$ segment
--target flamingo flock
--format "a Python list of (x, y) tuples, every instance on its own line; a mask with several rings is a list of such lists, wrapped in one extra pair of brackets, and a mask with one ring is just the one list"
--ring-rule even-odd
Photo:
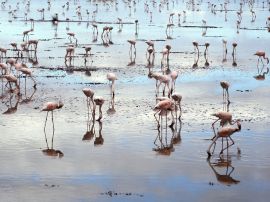
[[(156, 49), (157, 40), (150, 39), (148, 40), (140, 39), (139, 34), (142, 30), (143, 23), (136, 18), (130, 24), (135, 25), (135, 38), (131, 38), (123, 43), (129, 45), (129, 52), (130, 61), (127, 66), (134, 66), (136, 63), (136, 55), (142, 53), (137, 46), (141, 43), (146, 44), (146, 56), (147, 66), (149, 70), (148, 76), (156, 80), (155, 91), (155, 105), (152, 107), (154, 111), (154, 117), (160, 130), (162, 120), (164, 116), (166, 120), (166, 126), (173, 127), (183, 115), (182, 110), (182, 99), (184, 99), (178, 89), (177, 81), (181, 79), (181, 67), (171, 69), (170, 60), (177, 47), (168, 41), (172, 40), (175, 27), (175, 16), (178, 17), (178, 27), (183, 27), (187, 22), (188, 12), (185, 10), (182, 11), (169, 13), (168, 20), (165, 25), (166, 41), (159, 53), (161, 58), (160, 63), (160, 71), (151, 71), (155, 64), (155, 57), (158, 53)], [(2, 81), (2, 96), (5, 90), (18, 97), (22, 95), (21, 78), (25, 78), (25, 87), (27, 78), (30, 78), (36, 91), (38, 85), (33, 69), (27, 66), (25, 59), (27, 58), (35, 60), (41, 40), (33, 39), (32, 36), (35, 32), (35, 23), (42, 21), (46, 21), (53, 2), (47, 1), (47, 8), (40, 8), (36, 10), (40, 15), (40, 19), (29, 18), (28, 14), (31, 7), (31, 0), (24, 1), (24, 22), (30, 22), (30, 27), (19, 33), (23, 40), (19, 42), (12, 41), (9, 43), (10, 49), (4, 47), (0, 47), (0, 77)], [(102, 120), (104, 120), (103, 106), (109, 99), (109, 107), (108, 111), (111, 115), (116, 112), (115, 107), (115, 84), (119, 78), (112, 72), (108, 72), (106, 76), (110, 87), (110, 97), (100, 96), (98, 91), (91, 88), (83, 88), (82, 91), (86, 98), (88, 114), (89, 122), (86, 133), (83, 139), (91, 139), (93, 136), (93, 125), (98, 122), (100, 129), (100, 136), (96, 137), (95, 144), (103, 144), (103, 138), (101, 133), (102, 127)], [(207, 151), (208, 156), (213, 155), (218, 138), (222, 138), (222, 148), (219, 154), (221, 154), (235, 143), (231, 136), (235, 133), (241, 131), (241, 123), (239, 119), (233, 120), (233, 116), (229, 109), (213, 113), (211, 117), (218, 118), (212, 123), (213, 135)], [(92, 20), (90, 20), (91, 11), (80, 6), (79, 1), (74, 1), (74, 10), (73, 15), (77, 18), (76, 22), (81, 23), (86, 21), (88, 25), (92, 25), (92, 42), (95, 43), (100, 39), (102, 40), (102, 45), (106, 48), (114, 44), (112, 39), (114, 29), (113, 23), (109, 27), (108, 23), (100, 23), (96, 20), (99, 13), (99, 7), (96, 2), (92, 15)], [(93, 50), (91, 44), (82, 45), (79, 37), (79, 33), (71, 32), (69, 24), (73, 21), (68, 18), (61, 17), (59, 13), (55, 13), (50, 19), (57, 33), (58, 24), (66, 22), (66, 36), (69, 42), (64, 44), (65, 50), (64, 60), (66, 65), (70, 66), (75, 57), (78, 49), (84, 48), (84, 53), (85, 65), (88, 57), (91, 57)], [(44, 132), (47, 146), (47, 150), (43, 151), (49, 155), (62, 155), (61, 151), (53, 149), (54, 127), (54, 120), (53, 111), (60, 109), (64, 106), (63, 102), (60, 100), (45, 103), (41, 111), (47, 112), (44, 127)], [(248, 7), (251, 17), (251, 22), (254, 23), (257, 18), (254, 6), (254, 1), (247, 1), (247, 6), (240, 1), (238, 10), (234, 12), (237, 34), (241, 31), (244, 19), (244, 6)], [(213, 49), (208, 41), (201, 43), (193, 40), (192, 44), (194, 49), (194, 60), (193, 69), (197, 68), (200, 56), (203, 54), (205, 61), (205, 68), (209, 67), (209, 49)], [(261, 77), (269, 72), (269, 68), (267, 68), (267, 73), (258, 70), (269, 64), (269, 59), (265, 51), (260, 50), (253, 55), (258, 57), (257, 64), (258, 72)], [(227, 21), (228, 6), (228, 2), (224, 1), (224, 3), (217, 4), (208, 2), (208, 10), (215, 16), (218, 11), (225, 14), (225, 21)], [(11, 5), (7, 8), (9, 1), (5, 0), (1, 4), (2, 9), (8, 9), (9, 17), (9, 21), (15, 20), (19, 15), (18, 11), (23, 10), (19, 4)], [(229, 95), (230, 82), (221, 80), (220, 85), (223, 91), (223, 103), (229, 106), (231, 102)], [(53, 131), (51, 147), (49, 147), (46, 134), (46, 128), (49, 112), (51, 112)], [(155, 12), (152, 12), (150, 2), (145, 1), (144, 6), (144, 11), (150, 18), (150, 25), (155, 19)], [(207, 36), (207, 31), (211, 27), (206, 19), (200, 19), (198, 27), (202, 29), (202, 37)], [(239, 44), (233, 40), (232, 45), (232, 66), (237, 67), (236, 58)], [(167, 11), (173, 2), (165, 1), (159, 3), (156, 8), (161, 13), (167, 6)], [(118, 26), (118, 33), (123, 33), (124, 25), (126, 19), (118, 17), (115, 24)], [(223, 62), (227, 62), (227, 40), (222, 38)], [(71, 1), (66, 1), (62, 6), (62, 17), (70, 10)], [(136, 9), (136, 1), (125, 1), (131, 16), (132, 8)], [(194, 1), (187, 1), (187, 9), (194, 10), (196, 6)], [(269, 16), (266, 21), (266, 27), (269, 32), (270, 22)], [(19, 101), (18, 101), (15, 106), (10, 108), (12, 112), (16, 111)], [(101, 28), (102, 32), (98, 39), (100, 24), (106, 24)], [(227, 140), (227, 146), (223, 149), (223, 139)], [(110, 7), (109, 3), (104, 2), (104, 6)], [(118, 4), (116, 1), (114, 7), (118, 10)], [(202, 46), (204, 51), (199, 52)], [(217, 122), (220, 122), (217, 130)], [(168, 124), (168, 119), (172, 122)], [(37, 64), (36, 60), (33, 65)], [(154, 4), (158, 2), (151, 2)]]

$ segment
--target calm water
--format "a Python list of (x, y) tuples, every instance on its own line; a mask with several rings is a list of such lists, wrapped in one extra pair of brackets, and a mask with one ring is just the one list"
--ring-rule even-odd
[[(269, 13), (268, 3), (256, 0), (253, 9), (256, 13), (255, 22), (251, 22), (251, 14), (247, 3), (243, 4), (242, 22), (238, 34), (236, 29), (237, 13), (240, 7), (238, 0), (228, 3), (227, 21), (225, 21), (225, 11), (219, 11), (223, 1), (211, 1), (217, 5), (216, 15), (212, 13), (206, 1), (196, 1), (195, 9), (184, 1), (170, 1), (169, 5), (163, 4), (159, 13), (159, 1), (155, 4), (148, 0), (149, 12), (144, 11), (145, 1), (137, 1), (136, 5), (118, 1), (117, 9), (115, 1), (81, 1), (76, 4), (71, 0), (69, 10), (61, 8), (67, 1), (51, 1), (51, 7), (49, 12), (47, 2), (32, 1), (27, 17), (35, 20), (34, 32), (30, 34), (30, 39), (40, 39), (36, 55), (37, 63), (33, 65), (24, 59), (33, 70), (37, 84), (37, 90), (32, 89), (32, 80), (27, 80), (26, 91), (22, 87), (22, 98), (18, 101), (14, 95), (7, 94), (0, 102), (0, 185), (1, 201), (175, 201), (255, 201), (265, 201), (269, 198), (270, 177), (269, 122), (269, 75), (265, 74), (265, 80), (253, 79), (259, 73), (256, 67), (257, 57), (253, 55), (258, 49), (270, 54), (269, 37), (265, 23)], [(175, 90), (183, 95), (183, 116), (173, 130), (166, 126), (163, 118), (163, 129), (159, 132), (154, 118), (155, 94), (155, 81), (147, 77), (148, 71), (145, 53), (147, 46), (144, 41), (150, 39), (155, 40), (156, 53), (154, 71), (160, 71), (161, 52), (166, 44), (171, 44), (170, 69), (180, 71)], [(206, 151), (210, 143), (207, 139), (214, 135), (210, 125), (214, 120), (211, 114), (224, 108), (222, 101), (222, 90), (219, 84), (220, 80), (227, 80), (231, 83), (230, 92), (231, 102), (229, 109), (233, 116), (242, 120), (242, 131), (233, 135), (236, 144), (229, 149), (229, 153), (221, 159), (217, 156), (222, 142), (218, 142), (215, 155), (208, 161)], [(16, 3), (9, 1), (1, 8), (0, 31), (0, 47), (11, 49), (10, 42), (22, 43), (22, 31), (30, 29), (30, 22), (24, 22), (25, 2), (20, 1), (16, 19), (8, 16), (9, 6), (16, 10)], [(90, 141), (82, 141), (88, 128), (86, 99), (81, 90), (86, 86), (95, 90), (95, 94), (103, 96), (106, 100), (103, 109), (104, 118), (101, 125), (96, 121), (93, 129), (95, 136)], [(42, 150), (47, 148), (43, 129), (46, 113), (40, 111), (44, 102), (61, 98), (65, 107), (54, 113), (55, 131), (53, 147), (63, 153), (63, 157), (46, 155)], [(66, 31), (75, 32), (78, 39), (78, 46), (75, 50), (75, 57), (72, 67), (67, 67), (64, 62), (65, 49), (69, 43)], [(109, 72), (115, 72), (120, 79), (116, 81), (115, 114), (107, 114), (110, 98), (110, 89), (105, 75)], [(204, 47), (199, 47), (201, 52), (197, 68), (192, 68), (194, 61), (192, 41), (196, 41), (200, 44), (210, 42), (208, 61), (210, 66), (205, 68)], [(104, 25), (113, 26), (112, 37), (113, 44), (106, 47), (102, 44), (100, 36)], [(168, 145), (173, 138), (180, 135), (181, 139), (166, 156), (155, 151), (160, 147)], [(128, 39), (136, 39), (136, 65), (130, 66)], [(168, 40), (165, 32), (169, 17), (171, 12), (175, 12), (172, 39)], [(97, 42), (93, 42), (92, 15), (98, 3), (96, 18), (99, 33)], [(67, 30), (67, 22), (59, 22), (57, 27), (47, 21), (57, 11), (60, 21), (70, 17), (69, 30)], [(84, 65), (84, 46), (92, 46), (93, 64), (89, 61)], [(228, 47), (227, 61), (223, 62), (222, 39), (227, 39)], [(47, 138), (51, 147), (52, 129), (51, 118), (49, 117), (47, 127)], [(233, 61), (232, 54), (232, 42), (237, 42), (236, 67), (232, 66)], [(17, 113), (7, 115), (2, 113), (18, 103)], [(80, 4), (83, 22), (77, 22), (76, 9)], [(122, 32), (118, 32), (117, 17), (122, 18), (124, 23)], [(206, 34), (202, 36), (202, 19), (206, 20), (208, 28)], [(45, 7), (45, 21), (39, 21), (41, 17), (37, 10)], [(102, 135), (104, 141), (102, 145), (94, 145), (94, 140)], [(135, 36), (135, 18), (139, 21), (138, 37)], [(177, 15), (181, 11), (181, 25), (178, 26)], [(26, 104), (21, 101), (32, 96), (32, 100)], [(88, 28), (86, 9), (88, 9), (90, 22)], [(86, 69), (91, 69), (91, 77), (85, 74)], [(183, 22), (183, 10), (186, 10), (186, 22)], [(12, 58), (13, 52), (8, 49), (7, 56)], [(150, 15), (152, 11), (152, 23)]]

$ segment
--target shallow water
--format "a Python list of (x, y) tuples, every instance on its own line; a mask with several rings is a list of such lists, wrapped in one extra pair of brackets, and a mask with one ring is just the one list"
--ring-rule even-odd
[[(22, 87), (22, 99), (34, 95), (29, 103), (19, 102), (16, 113), (7, 115), (3, 113), (18, 100), (7, 93), (0, 103), (0, 129), (1, 133), (0, 150), (0, 183), (1, 201), (147, 201), (229, 201), (266, 201), (269, 196), (270, 179), (269, 170), (270, 165), (269, 134), (269, 74), (262, 80), (253, 79), (257, 72), (257, 57), (253, 55), (258, 49), (269, 53), (269, 34), (265, 26), (265, 22), (269, 14), (268, 5), (262, 6), (262, 1), (256, 1), (253, 9), (256, 13), (256, 22), (251, 22), (251, 15), (247, 4), (243, 5), (243, 19), (239, 33), (236, 32), (236, 13), (239, 9), (239, 2), (229, 2), (228, 7), (227, 22), (224, 18), (225, 12), (216, 11), (216, 14), (211, 13), (206, 2), (196, 4), (194, 10), (188, 8), (185, 1), (170, 2), (168, 10), (165, 3), (159, 13), (158, 2), (154, 7), (149, 3), (154, 16), (151, 23), (149, 14), (144, 11), (144, 1), (136, 1), (136, 12), (132, 4), (130, 14), (128, 4), (118, 0), (118, 11), (113, 0), (106, 5), (99, 1), (81, 1), (76, 5), (70, 0), (70, 9), (62, 16), (62, 6), (66, 1), (52, 1), (51, 10), (47, 11), (47, 2), (43, 3), (32, 1), (28, 17), (35, 20), (35, 27), (29, 39), (39, 39), (37, 54), (38, 64), (27, 63), (33, 70), (37, 84), (37, 90), (32, 89), (32, 81), (27, 81), (26, 92)], [(176, 82), (176, 90), (183, 95), (182, 105), (183, 111), (181, 122), (177, 122), (175, 133), (181, 135), (181, 141), (164, 155), (155, 151), (163, 144), (169, 144), (173, 136), (173, 130), (165, 126), (165, 118), (163, 118), (163, 130), (159, 132), (154, 118), (155, 94), (155, 81), (148, 78), (148, 71), (145, 53), (147, 46), (144, 41), (150, 39), (155, 40), (156, 53), (154, 71), (160, 71), (161, 51), (166, 44), (171, 44), (170, 70), (179, 70), (180, 74)], [(218, 155), (221, 145), (219, 140), (213, 157), (208, 161), (206, 152), (213, 134), (211, 123), (215, 120), (210, 114), (224, 109), (222, 98), (222, 90), (219, 84), (220, 80), (228, 80), (231, 85), (229, 90), (231, 101), (229, 109), (235, 119), (241, 119), (242, 131), (233, 135), (235, 143), (224, 156), (221, 163)], [(24, 7), (22, 1), (16, 18), (9, 22), (8, 6), (12, 3), (8, 1), (5, 8), (0, 8), (3, 15), (0, 20), (0, 47), (9, 48), (11, 42), (22, 43), (22, 31), (30, 29), (30, 22), (23, 20)], [(87, 86), (105, 98), (102, 126), (95, 122), (94, 130), (96, 137), (89, 141), (82, 141), (87, 129), (87, 112), (86, 99), (81, 90)], [(58, 11), (60, 21), (68, 17), (74, 21), (78, 20), (75, 10), (81, 4), (84, 23), (70, 22), (70, 31), (75, 32), (78, 39), (78, 46), (75, 50), (74, 63), (68, 68), (64, 62), (65, 50), (69, 42), (66, 32), (67, 22), (59, 22), (57, 28), (47, 21), (40, 21), (40, 15), (36, 10), (45, 7), (45, 20), (50, 20), (52, 15)], [(47, 156), (42, 150), (47, 149), (43, 129), (46, 113), (40, 111), (44, 102), (60, 99), (64, 101), (64, 108), (54, 112), (55, 130), (54, 149), (62, 152), (64, 156)], [(108, 114), (110, 91), (106, 76), (107, 72), (115, 72), (119, 78), (116, 82), (115, 114)], [(173, 39), (167, 41), (165, 31), (170, 13), (183, 11), (187, 13), (186, 22), (177, 26), (177, 13), (174, 17)], [(200, 46), (200, 56), (197, 68), (192, 68), (194, 57), (192, 41), (197, 41), (201, 44), (210, 42), (208, 61), (210, 66), (205, 68), (204, 47)], [(130, 66), (128, 39), (136, 39), (134, 19), (139, 19), (139, 29), (136, 46), (137, 51), (135, 66)], [(98, 42), (92, 42), (92, 31), (91, 22), (87, 28), (86, 8), (90, 11), (90, 22), (92, 13), (98, 3), (98, 9), (96, 19), (99, 30)], [(104, 25), (113, 26), (112, 37), (113, 44), (107, 47), (103, 46), (100, 36)], [(85, 45), (92, 46), (93, 64), (89, 60), (85, 66), (83, 57)], [(223, 62), (222, 39), (227, 39), (228, 47), (227, 62)], [(233, 42), (237, 42), (236, 67), (232, 66), (233, 60), (231, 55)], [(207, 29), (206, 35), (202, 36), (201, 19), (207, 20), (207, 25), (217, 27)], [(50, 146), (52, 135), (52, 123), (49, 115), (47, 130), (47, 136)], [(121, 17), (124, 23), (122, 32), (118, 32), (117, 17)], [(103, 145), (94, 145), (94, 140), (101, 134), (104, 140)], [(91, 77), (84, 74), (87, 69), (91, 69)], [(13, 57), (12, 51), (8, 50), (7, 57)]]

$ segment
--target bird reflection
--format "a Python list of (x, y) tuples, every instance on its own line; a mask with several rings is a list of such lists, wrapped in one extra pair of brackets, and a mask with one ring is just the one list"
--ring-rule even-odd
[(99, 125), (99, 136), (96, 136), (94, 141), (94, 145), (103, 145), (104, 141), (104, 139), (102, 135), (102, 122), (100, 121), (98, 121)]
[(114, 94), (111, 94), (111, 99), (109, 105), (109, 109), (107, 110), (107, 114), (110, 114), (108, 115), (113, 114), (116, 112), (115, 107), (115, 98)]
[(36, 88), (33, 88), (33, 91), (31, 95), (29, 96), (27, 96), (27, 91), (25, 91), (25, 95), (23, 96), (26, 98), (22, 98), (22, 102), (21, 100), (20, 104), (27, 104), (31, 102), (32, 101), (35, 94), (37, 90)]
[(222, 41), (223, 43), (223, 56), (222, 63), (228, 62), (227, 61), (227, 41), (223, 39)]
[[(136, 46), (136, 41), (134, 40), (127, 40), (130, 45), (129, 53), (130, 61), (128, 64), (128, 66), (132, 66), (135, 65), (136, 55), (136, 48), (135, 44)], [(133, 50), (134, 48), (134, 52)]]
[[(168, 126), (166, 123), (165, 128), (164, 130), (163, 125), (163, 124), (159, 125), (158, 125), (157, 129), (158, 133), (156, 139), (154, 141), (155, 146), (156, 144), (156, 148), (153, 148), (153, 151), (156, 151), (158, 154), (170, 156), (171, 152), (174, 152), (174, 149), (172, 141), (173, 136), (172, 134), (169, 142), (168, 139)], [(161, 119), (161, 124), (162, 122), (163, 116)], [(164, 131), (165, 129), (165, 133), (164, 135)]]
[[(56, 109), (61, 109), (63, 106), (64, 105), (60, 99), (59, 102), (49, 102), (45, 103), (42, 109), (42, 111), (46, 111), (47, 113), (45, 122), (44, 127), (44, 133), (47, 149), (42, 150), (42, 151), (45, 155), (52, 156), (57, 156), (62, 157), (64, 154), (59, 150), (55, 150), (53, 149), (55, 129), (54, 124), (53, 111)], [(46, 127), (48, 115), (49, 112), (51, 112), (52, 122), (52, 131), (51, 148), (49, 146), (46, 131)]]
[(182, 139), (181, 138), (182, 121), (180, 116), (178, 120), (177, 118), (175, 124), (169, 126), (171, 130), (171, 133), (168, 133), (168, 124), (165, 125), (165, 128), (163, 123), (162, 125), (163, 120), (162, 122), (163, 117), (161, 117), (161, 124), (159, 124), (157, 125), (157, 129), (158, 133), (154, 141), (155, 148), (153, 148), (153, 151), (157, 152), (159, 154), (168, 156), (173, 152), (175, 151), (174, 145), (180, 144)]
[(258, 68), (258, 75), (257, 75), (253, 77), (257, 80), (265, 80), (265, 74), (266, 76), (269, 72), (269, 70), (268, 66), (265, 72), (263, 72), (261, 71), (265, 68), (263, 67), (260, 72)]
[(172, 133), (173, 134), (171, 142), (175, 145), (176, 144), (180, 144), (182, 139), (181, 138), (182, 122), (181, 118), (180, 116), (178, 120), (177, 118), (175, 125), (174, 123), (173, 127), (171, 127)]
[(92, 42), (97, 42), (98, 34), (98, 28), (96, 24), (92, 24), (93, 30), (92, 38)]
[[(211, 162), (211, 158), (207, 158), (207, 162), (210, 167), (214, 173), (216, 178), (219, 183), (224, 185), (229, 186), (240, 183), (240, 181), (235, 179), (232, 177), (231, 176), (234, 170), (234, 167), (232, 166), (232, 162), (228, 155), (227, 158), (221, 157)], [(221, 174), (222, 171), (224, 174)], [(224, 172), (225, 170), (225, 173)]]
[[(9, 99), (5, 104), (8, 108), (5, 112), (2, 113), (6, 115), (10, 114), (13, 114), (17, 112), (17, 108), (19, 103), (20, 97), (19, 95), (13, 95), (15, 94), (9, 93), (10, 96)], [(13, 98), (15, 96), (15, 105), (12, 104), (13, 101), (14, 103)], [(9, 104), (9, 105), (7, 104), (8, 102)]]
[(204, 53), (205, 63), (205, 68), (208, 68), (210, 64), (209, 65), (208, 58), (209, 58), (208, 47), (211, 45), (209, 43), (205, 43), (205, 49)]
[(172, 34), (173, 36), (173, 30), (174, 24), (173, 23), (169, 23), (168, 25), (167, 23), (166, 34), (167, 39), (173, 39)]
[(90, 116), (90, 109), (88, 106), (88, 113), (87, 126), (87, 130), (82, 139), (84, 141), (88, 141), (92, 140), (95, 135), (95, 130), (94, 125), (95, 127), (95, 121), (93, 112), (92, 111), (92, 116)]
[(194, 51), (194, 61), (193, 68), (199, 67), (198, 66), (199, 57), (199, 53), (198, 42), (194, 41), (193, 41)]

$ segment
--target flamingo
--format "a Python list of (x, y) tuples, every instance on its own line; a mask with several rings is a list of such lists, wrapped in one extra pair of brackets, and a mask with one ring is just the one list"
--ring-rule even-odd
[(176, 80), (178, 77), (178, 71), (172, 71), (170, 75), (171, 77), (172, 82), (171, 85), (171, 95), (175, 89), (175, 84)]
[(130, 45), (130, 55), (132, 52), (132, 47), (134, 47), (134, 52), (136, 55), (136, 49), (135, 44), (136, 46), (136, 41), (134, 40), (127, 40), (127, 41)]
[(99, 121), (102, 119), (102, 109), (101, 111), (102, 105), (103, 105), (105, 101), (103, 97), (99, 96), (98, 96), (94, 98), (95, 105), (94, 106), (94, 114), (95, 112), (96, 105), (100, 106), (99, 107), (99, 118), (96, 120)]
[(229, 123), (231, 125), (235, 124), (232, 121), (232, 114), (229, 112), (221, 111), (216, 113), (210, 114), (213, 116), (217, 117), (218, 119), (213, 122), (212, 125), (212, 126), (214, 133), (215, 136), (211, 139), (213, 140), (216, 135), (215, 128), (214, 126), (217, 121), (221, 120), (220, 123), (221, 126), (223, 126), (227, 123)]
[(28, 43), (28, 50), (29, 48), (29, 47), (33, 46), (34, 48), (35, 53), (37, 50), (38, 40), (29, 40)]
[(192, 43), (194, 47), (194, 53), (195, 53), (197, 49), (197, 54), (199, 57), (199, 53), (198, 42), (194, 41)]
[[(182, 95), (179, 93), (176, 92), (172, 94), (172, 99), (173, 99), (175, 103), (174, 102), (175, 106), (176, 106), (177, 106), (178, 105), (180, 113), (179, 117), (179, 121), (180, 119), (182, 114), (181, 103), (182, 99)], [(177, 107), (176, 107), (175, 107), (176, 119), (177, 117)]]
[(113, 99), (115, 94), (114, 91), (115, 90), (114, 87), (115, 80), (117, 80), (118, 79), (114, 73), (108, 73), (107, 75), (107, 79), (108, 79), (110, 83), (111, 81), (111, 94)]
[(162, 83), (164, 84), (163, 95), (164, 97), (165, 93), (165, 89), (167, 86), (168, 90), (168, 97), (170, 97), (171, 91), (170, 87), (169, 86), (171, 78), (167, 75), (159, 75), (158, 78), (159, 84), (157, 86), (157, 95), (159, 92), (159, 88)]
[(93, 108), (94, 106), (94, 100), (93, 99), (94, 95), (94, 91), (92, 89), (88, 88), (85, 88), (82, 90), (85, 95), (87, 98), (87, 107), (91, 107), (90, 108), (92, 112), (92, 109), (90, 101), (92, 102)]
[(223, 90), (223, 102), (227, 96), (227, 100), (229, 104), (230, 103), (229, 96), (229, 92), (228, 91), (230, 84), (226, 81), (221, 81), (220, 84)]
[(53, 144), (54, 132), (55, 128), (54, 130), (54, 122), (53, 115), (53, 111), (57, 109), (61, 109), (64, 105), (62, 101), (61, 100), (58, 102), (48, 102), (44, 104), (42, 110), (40, 111), (46, 111), (47, 113), (44, 126), (44, 130), (45, 138), (47, 146), (47, 148), (49, 148), (46, 135), (46, 125), (49, 111), (50, 113), (51, 111), (52, 117), (53, 130), (52, 143), (52, 147), (53, 149)]
[(21, 72), (21, 73), (25, 75), (25, 79), (26, 81), (26, 76), (29, 76), (32, 80), (34, 82), (34, 86), (33, 86), (35, 90), (36, 88), (36, 84), (37, 86), (35, 79), (34, 80), (33, 75), (31, 69), (26, 66), (27, 65), (22, 64), (17, 70)]
[(260, 59), (264, 67), (264, 64), (262, 58), (266, 60), (267, 60), (267, 64), (269, 64), (269, 58), (265, 55), (267, 54), (263, 51), (257, 51), (254, 55), (258, 56), (257, 67), (258, 69), (259, 61)]
[(235, 42), (232, 44), (233, 48), (232, 56), (235, 57), (236, 53), (236, 51), (237, 43)]
[(210, 145), (207, 151), (208, 156), (211, 156), (210, 150), (214, 143), (215, 145), (217, 140), (217, 139), (221, 137), (227, 139), (228, 138), (230, 139), (232, 143), (226, 147), (221, 150), (220, 154), (222, 154), (224, 150), (225, 150), (232, 146), (234, 143), (233, 138), (232, 140), (231, 135), (235, 133), (235, 132), (239, 132), (241, 129), (241, 125), (240, 121), (235, 122), (237, 123), (237, 127), (227, 126), (221, 128), (218, 132), (213, 141)]
[[(172, 100), (170, 99), (166, 99), (159, 101), (154, 108), (154, 111), (156, 111), (154, 115), (155, 118), (159, 126), (159, 123), (160, 117), (165, 115), (166, 117), (166, 124), (167, 122), (167, 112), (170, 111), (171, 111), (172, 120), (171, 127), (174, 123), (174, 117), (172, 111), (174, 111), (175, 107), (175, 106)], [(157, 119), (156, 115), (158, 114), (159, 115), (159, 119)]]

